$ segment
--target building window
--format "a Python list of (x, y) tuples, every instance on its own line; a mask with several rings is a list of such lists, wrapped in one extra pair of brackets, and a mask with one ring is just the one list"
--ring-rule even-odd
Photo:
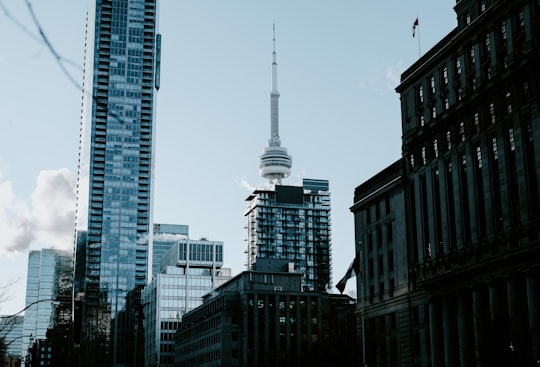
[(444, 67), (443, 70), (443, 81), (446, 86), (448, 83), (448, 74), (447, 67)]
[(529, 89), (529, 85), (528, 81), (524, 81), (522, 85), (522, 91), (523, 99), (526, 100), (528, 99)]
[(415, 166), (414, 158), (414, 154), (411, 154), (410, 157), (410, 164), (413, 169)]
[(460, 75), (462, 70), (461, 69), (461, 62), (459, 56), (456, 60), (456, 70), (458, 75)]
[(474, 65), (476, 60), (475, 59), (475, 51), (474, 47), (475, 46), (471, 47), (470, 53), (470, 57), (471, 63), (472, 64)]
[(459, 127), (459, 132), (461, 139), (462, 142), (466, 141), (465, 140), (465, 133), (464, 122), (460, 122)]
[(483, 0), (480, 4), (480, 12), (483, 13), (486, 9), (486, 2), (484, 1)]
[(447, 150), (451, 150), (452, 148), (451, 136), (451, 132), (449, 131), (448, 130), (446, 135), (447, 141)]
[(431, 76), (430, 81), (431, 90), (432, 94), (435, 94), (436, 92), (435, 81), (434, 76)]
[(423, 115), (420, 115), (419, 119), (420, 121), (420, 125), (422, 128), (425, 124), (425, 120)]
[(475, 112), (474, 117), (474, 124), (476, 132), (478, 133), (480, 129), (479, 124), (479, 116), (478, 112)]
[(490, 38), (490, 34), (488, 33), (485, 38), (485, 43), (486, 51), (489, 53), (491, 50)]
[(494, 104), (492, 101), (489, 106), (489, 110), (491, 119), (491, 123), (494, 124), (496, 122), (495, 111)]
[(425, 147), (422, 147), (422, 152), (421, 150), (422, 157), (422, 161), (425, 166), (426, 162), (427, 164), (426, 151)]
[(476, 149), (477, 156), (478, 168), (482, 168), (482, 157), (481, 148), (479, 145)]
[(510, 147), (511, 151), (515, 151), (515, 144), (514, 133), (512, 128), (510, 128), (509, 131), (509, 139)]
[(433, 147), (434, 149), (434, 154), (437, 159), (439, 155), (438, 148), (438, 142), (436, 138), (434, 141)]
[(394, 270), (394, 254), (393, 250), (389, 250), (388, 255), (388, 270), (389, 272)]
[(445, 110), (448, 110), (449, 108), (449, 100), (447, 96), (444, 99), (444, 104)]
[(507, 110), (508, 114), (512, 113), (512, 108), (511, 97), (511, 93), (509, 92), (506, 93), (506, 98)]
[(422, 104), (424, 100), (423, 99), (423, 88), (424, 87), (420, 86), (418, 88), (418, 94), (419, 100)]
[(434, 105), (432, 108), (432, 118), (435, 119), (437, 115), (436, 108)]
[(470, 24), (471, 20), (471, 16), (470, 13), (467, 13), (465, 16), (465, 21), (467, 25)]
[(506, 23), (504, 20), (501, 26), (501, 36), (503, 40), (506, 40), (507, 39), (506, 28)]
[(499, 156), (498, 157), (498, 152), (497, 141), (495, 137), (493, 138), (492, 139), (492, 148), (495, 161), (496, 160), (498, 160)]

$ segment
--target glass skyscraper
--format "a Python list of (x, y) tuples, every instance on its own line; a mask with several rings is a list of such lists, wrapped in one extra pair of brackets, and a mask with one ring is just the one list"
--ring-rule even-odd
[(39, 339), (46, 339), (48, 329), (53, 328), (55, 319), (56, 312), (55, 307), (59, 305), (60, 300), (66, 289), (71, 289), (72, 261), (72, 255), (70, 251), (66, 251), (55, 249), (42, 249), (29, 252), (27, 274), (26, 296), (23, 327), (21, 356), (25, 356), (28, 348), (31, 341)]
[(154, 131), (154, 90), (159, 89), (159, 60), (160, 38), (157, 32), (157, 0), (95, 0), (90, 2), (87, 20), (79, 162), (76, 222), (76, 263), (74, 289), (76, 300), (76, 328), (80, 350), (80, 365), (119, 366), (135, 365), (132, 349), (138, 321), (130, 316), (140, 300), (140, 291), (146, 284), (148, 279), (152, 212), (152, 170)]

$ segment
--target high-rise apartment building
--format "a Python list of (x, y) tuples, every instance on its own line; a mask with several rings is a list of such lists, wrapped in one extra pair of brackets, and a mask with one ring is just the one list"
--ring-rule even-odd
[(271, 108), (271, 134), (268, 145), (259, 159), (259, 175), (269, 180), (269, 184), (265, 187), (257, 189), (247, 197), (248, 205), (245, 213), (247, 234), (246, 263), (248, 270), (255, 270), (257, 259), (283, 259), (294, 265), (295, 270), (303, 274), (302, 283), (304, 289), (325, 292), (330, 287), (331, 277), (331, 266), (330, 199), (329, 184), (327, 180), (304, 179), (302, 186), (290, 186), (282, 185), (282, 179), (289, 177), (292, 159), (281, 145), (279, 134), (278, 112), (277, 67), (275, 44), (275, 27), (274, 29), (272, 71)]
[(185, 313), (197, 307), (202, 303), (204, 295), (221, 285), (231, 278), (231, 270), (223, 267), (223, 241), (209, 241), (205, 239), (193, 240), (185, 238), (176, 241), (162, 258), (160, 272), (153, 277), (152, 281), (142, 292), (144, 314), (145, 346), (145, 366), (174, 366), (174, 336)]
[(256, 190), (245, 200), (249, 202), (245, 215), (247, 222), (247, 269), (256, 269), (256, 263), (258, 259), (283, 259), (293, 264), (296, 271), (303, 274), (302, 283), (303, 289), (323, 292), (327, 291), (331, 281), (331, 239), (330, 196), (328, 180), (321, 180), (303, 179), (303, 186), (292, 186), (280, 185)]
[[(72, 278), (73, 270), (71, 252), (55, 249), (43, 249), (31, 251), (28, 258), (28, 264), (26, 294), (23, 329), (22, 336), (22, 345), (21, 356), (26, 356), (31, 340), (46, 339), (48, 329), (52, 329), (54, 325), (57, 312), (56, 307), (60, 307), (60, 303), (63, 302), (65, 294), (71, 295)], [(70, 304), (69, 297), (66, 301)], [(69, 322), (71, 318), (69, 314)]]
[(82, 365), (126, 366), (134, 363), (124, 349), (129, 344), (124, 341), (132, 335), (132, 319), (126, 324), (117, 319), (120, 313), (130, 315), (127, 305), (136, 305), (140, 298), (140, 289), (146, 285), (148, 279), (152, 212), (152, 170), (154, 131), (154, 90), (159, 89), (159, 60), (160, 38), (157, 34), (157, 0), (94, 0), (90, 4), (87, 20), (79, 162), (76, 222), (76, 251), (75, 292), (82, 308), (80, 317), (76, 326), (80, 328), (80, 360)]

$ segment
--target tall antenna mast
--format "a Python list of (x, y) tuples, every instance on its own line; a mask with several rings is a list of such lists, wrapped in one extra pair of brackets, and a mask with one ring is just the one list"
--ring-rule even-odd
[(270, 111), (271, 115), (271, 129), (270, 133), (269, 146), (264, 149), (263, 153), (259, 158), (259, 174), (263, 177), (268, 179), (272, 183), (276, 183), (281, 184), (281, 180), (289, 176), (292, 163), (292, 157), (288, 155), (286, 147), (281, 147), (281, 143), (279, 135), (279, 124), (278, 101), (280, 95), (277, 88), (277, 58), (275, 46), (275, 24), (273, 24), (273, 40), (272, 81), (270, 97), (271, 101), (271, 107)]

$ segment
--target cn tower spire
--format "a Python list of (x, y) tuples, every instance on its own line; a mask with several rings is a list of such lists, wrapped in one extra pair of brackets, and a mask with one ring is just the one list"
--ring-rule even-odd
[(263, 177), (268, 179), (272, 183), (276, 183), (281, 184), (281, 179), (288, 177), (290, 174), (290, 169), (292, 165), (292, 157), (288, 155), (286, 147), (281, 147), (281, 143), (279, 135), (279, 115), (278, 111), (279, 107), (278, 102), (280, 95), (277, 88), (277, 58), (275, 44), (275, 24), (273, 25), (272, 80), (270, 97), (271, 101), (270, 117), (271, 119), (271, 133), (268, 147), (264, 149), (263, 153), (259, 158), (259, 174)]

